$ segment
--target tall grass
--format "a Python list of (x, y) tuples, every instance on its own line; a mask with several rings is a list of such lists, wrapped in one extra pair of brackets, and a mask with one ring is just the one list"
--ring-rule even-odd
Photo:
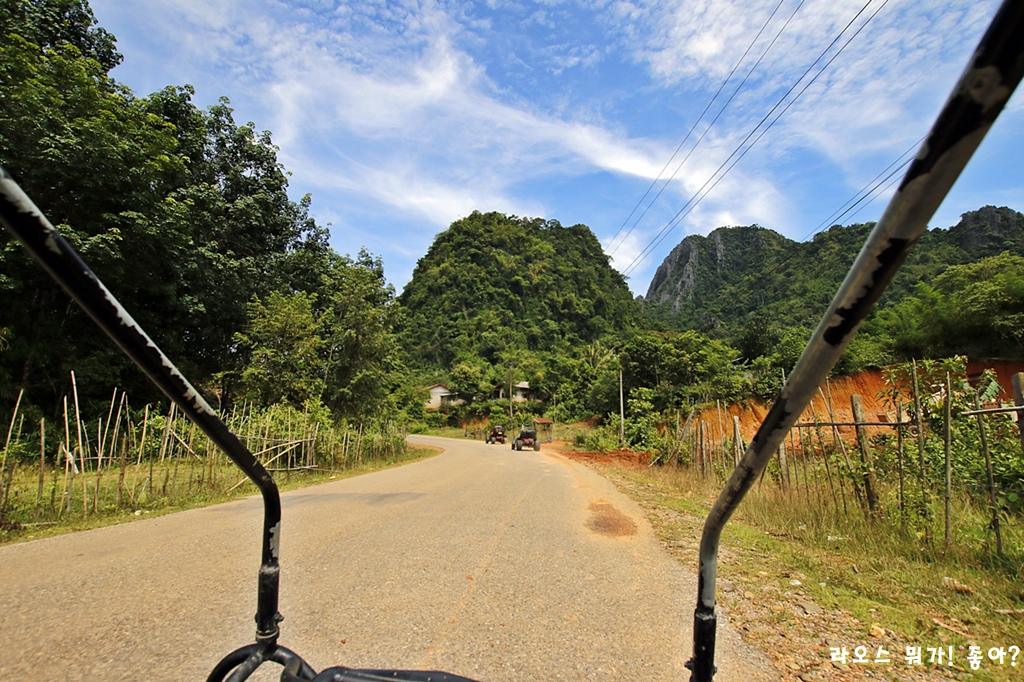
[[(879, 489), (886, 509), (896, 509), (896, 513), (872, 514), (855, 502), (847, 511), (827, 495), (806, 494), (802, 483), (784, 488), (768, 476), (756, 483), (735, 514), (736, 519), (761, 529), (774, 537), (789, 538), (825, 550), (841, 549), (846, 554), (872, 560), (931, 564), (948, 572), (970, 566), (995, 570), (1014, 580), (1024, 579), (1024, 525), (1019, 514), (1003, 513), (1001, 526), (1004, 557), (996, 556), (988, 508), (961, 491), (952, 498), (952, 541), (948, 546), (943, 542), (942, 527), (943, 501), (934, 495), (930, 502), (931, 520), (917, 509), (913, 523), (904, 523), (893, 503), (898, 494), (888, 482)], [(651, 467), (648, 473), (681, 497), (709, 505), (717, 498), (726, 480), (722, 475), (703, 475), (692, 467)]]
[[(172, 406), (165, 414), (157, 414), (158, 405), (132, 409), (127, 396), (115, 390), (107, 412), (91, 419), (81, 416), (74, 393), (65, 400), (59, 419), (27, 418), (20, 400), (10, 416), (0, 467), (0, 540), (15, 537), (40, 527), (79, 527), (130, 516), (206, 504), (253, 492), (255, 488), (235, 465), (213, 445), (200, 430)], [(406, 456), (405, 432), (393, 422), (368, 423), (336, 422), (322, 405), (311, 403), (300, 409), (280, 404), (265, 408), (244, 404), (221, 417), (282, 485), (319, 480), (339, 473), (387, 462)]]
[[(883, 372), (886, 387), (878, 396), (890, 409), (876, 426), (855, 428), (830, 416), (836, 414), (829, 391), (819, 393), (792, 430), (741, 507), (741, 515), (771, 533), (794, 536), (824, 546), (861, 543), (882, 555), (953, 566), (964, 562), (1024, 579), (1024, 460), (1018, 427), (1007, 414), (989, 414), (981, 418), (965, 414), (984, 402), (988, 406), (998, 405), (1000, 387), (990, 371), (968, 381), (964, 357), (889, 367)], [(681, 490), (715, 498), (747, 444), (737, 439), (738, 430), (717, 404), (695, 409), (684, 422), (681, 412), (662, 420), (651, 458)], [(576, 435), (576, 444), (584, 449), (607, 450), (618, 445), (610, 425)]]

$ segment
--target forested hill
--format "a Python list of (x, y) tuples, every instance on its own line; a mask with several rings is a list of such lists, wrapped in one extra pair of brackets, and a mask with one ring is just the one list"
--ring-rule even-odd
[(440, 233), (418, 265), (399, 299), (406, 312), (403, 339), (413, 361), (421, 365), (449, 367), (463, 359), (482, 359), (492, 365), (504, 362), (502, 356), (512, 352), (565, 352), (627, 328), (634, 320), (635, 304), (622, 276), (611, 268), (599, 242), (586, 225), (563, 226), (556, 221), (475, 212)]
[[(783, 327), (813, 327), (821, 317), (864, 242), (873, 223), (831, 227), (807, 242), (796, 242), (762, 226), (720, 227), (706, 236), (687, 236), (660, 265), (644, 299), (644, 310), (671, 329), (691, 329), (733, 338), (761, 318)], [(917, 283), (928, 283), (952, 265), (970, 263), (1005, 252), (1024, 256), (1024, 215), (1012, 209), (989, 206), (964, 214), (956, 227), (927, 230), (881, 301), (882, 308), (914, 292)]]

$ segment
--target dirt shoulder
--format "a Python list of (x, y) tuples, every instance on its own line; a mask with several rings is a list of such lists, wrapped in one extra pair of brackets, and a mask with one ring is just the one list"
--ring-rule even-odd
[[(876, 600), (850, 589), (861, 576), (853, 575), (853, 581), (837, 580), (837, 570), (870, 571), (870, 567), (859, 568), (842, 557), (809, 554), (801, 544), (785, 537), (775, 537), (734, 519), (724, 532), (719, 566), (718, 593), (719, 608), (746, 642), (767, 654), (781, 679), (805, 682), (821, 680), (985, 680), (1014, 679), (1015, 669), (1006, 664), (1000, 669), (988, 660), (979, 672), (970, 671), (963, 637), (965, 623), (937, 610), (927, 636), (907, 636), (887, 627), (898, 601)], [(622, 459), (614, 453), (582, 453), (560, 447), (561, 454), (594, 467), (642, 508), (667, 552), (686, 565), (697, 567), (698, 547), (706, 510), (710, 508), (712, 496), (683, 496), (634, 453)], [(907, 647), (921, 647), (922, 664), (907, 661)], [(846, 664), (832, 660), (834, 650), (840, 654), (845, 650), (848, 654)], [(942, 649), (944, 653), (943, 666), (928, 662)], [(854, 663), (857, 652), (864, 652), (865, 662)], [(951, 646), (954, 665), (945, 665)], [(984, 645), (985, 652), (996, 643)], [(1007, 641), (1002, 646), (1020, 643)]]

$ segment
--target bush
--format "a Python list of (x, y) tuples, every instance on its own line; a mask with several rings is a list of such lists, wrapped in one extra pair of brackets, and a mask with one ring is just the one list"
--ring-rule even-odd
[(627, 404), (627, 412), (629, 416), (624, 425), (624, 433), (626, 442), (631, 449), (642, 451), (648, 451), (657, 450), (663, 446), (663, 440), (657, 429), (657, 416), (654, 411), (653, 398), (653, 390), (648, 388), (636, 388), (631, 391)]
[(609, 424), (585, 432), (577, 435), (577, 444), (582, 439), (582, 447), (590, 451), (605, 452), (615, 450), (619, 448), (618, 429), (613, 425)]

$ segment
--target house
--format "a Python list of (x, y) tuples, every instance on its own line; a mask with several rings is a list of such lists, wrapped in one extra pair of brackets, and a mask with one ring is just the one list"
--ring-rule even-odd
[[(524, 381), (512, 386), (512, 402), (523, 402), (532, 399), (529, 382)], [(491, 399), (506, 399), (507, 395), (508, 384), (496, 384), (491, 394)]]
[(530, 398), (530, 387), (529, 382), (518, 382), (513, 386), (512, 397), (512, 402), (524, 402)]
[(430, 398), (425, 403), (426, 409), (436, 409), (444, 406), (465, 404), (464, 400), (458, 398), (456, 394), (452, 394), (446, 385), (442, 384), (436, 384), (429, 387)]
[(450, 394), (448, 387), (442, 384), (436, 384), (428, 388), (430, 397), (425, 403), (425, 407), (435, 409), (440, 407), (444, 404), (446, 404), (446, 400)]

